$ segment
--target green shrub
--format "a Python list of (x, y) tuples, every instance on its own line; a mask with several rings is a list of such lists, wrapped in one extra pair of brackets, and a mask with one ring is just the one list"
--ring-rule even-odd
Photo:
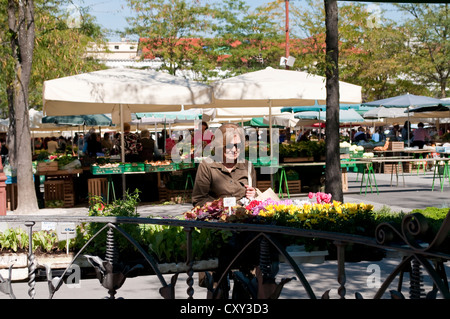
[[(89, 216), (116, 217), (140, 217), (136, 209), (139, 202), (139, 190), (136, 189), (131, 195), (127, 192), (124, 199), (118, 199), (109, 204), (105, 203), (101, 197), (97, 196), (92, 197), (90, 203)], [(76, 237), (76, 247), (79, 249), (101, 229), (106, 225), (103, 223), (87, 223), (80, 226)], [(106, 253), (106, 239), (107, 231), (106, 229), (95, 237), (91, 243), (86, 249), (86, 253), (100, 255)], [(116, 246), (120, 254), (131, 254), (136, 251), (125, 237), (118, 234), (114, 236)], [(135, 224), (124, 224), (119, 226), (132, 237), (135, 239), (139, 238), (140, 232), (139, 225)]]

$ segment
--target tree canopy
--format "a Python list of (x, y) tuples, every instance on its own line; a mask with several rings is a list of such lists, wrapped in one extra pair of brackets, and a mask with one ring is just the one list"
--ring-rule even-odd
[[(243, 0), (227, 0), (220, 2), (177, 0), (140, 1), (128, 0), (129, 4), (139, 14), (130, 20), (131, 26), (128, 32), (138, 34), (143, 40), (141, 44), (147, 57), (156, 56), (163, 62), (162, 67), (173, 74), (184, 69), (197, 72), (197, 80), (206, 80), (209, 76), (216, 75), (213, 70), (221, 69), (227, 71), (224, 76), (234, 75), (264, 68), (268, 66), (280, 67), (280, 58), (285, 55), (285, 1), (272, 1), (253, 10)], [(340, 79), (363, 87), (363, 100), (379, 99), (408, 92), (416, 94), (444, 97), (447, 92), (449, 71), (448, 4), (399, 4), (398, 8), (404, 19), (394, 21), (386, 17), (385, 10), (381, 9), (377, 12), (370, 11), (367, 3), (351, 2), (339, 2), (339, 57)], [(296, 58), (294, 68), (325, 76), (327, 64), (325, 57), (325, 14), (322, 0), (308, 0), (305, 5), (290, 1), (290, 55)]]

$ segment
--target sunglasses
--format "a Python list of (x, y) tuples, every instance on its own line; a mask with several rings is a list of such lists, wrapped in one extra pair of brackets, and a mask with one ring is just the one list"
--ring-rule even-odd
[(233, 149), (234, 146), (238, 151), (242, 146), (244, 144), (240, 143), (229, 143), (225, 145), (225, 148), (230, 150)]

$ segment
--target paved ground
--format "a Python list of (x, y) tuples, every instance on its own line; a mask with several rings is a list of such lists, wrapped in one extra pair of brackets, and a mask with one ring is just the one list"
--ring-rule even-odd
[[(378, 188), (378, 195), (375, 187), (365, 195), (365, 187), (360, 195), (361, 176), (349, 172), (349, 189), (344, 196), (344, 202), (358, 202), (371, 203), (378, 209), (388, 207), (393, 211), (401, 211), (408, 212), (414, 209), (432, 206), (437, 207), (450, 207), (450, 184), (447, 178), (442, 192), (437, 179), (434, 191), (432, 191), (433, 174), (427, 171), (426, 175), (413, 173), (404, 175), (405, 185), (403, 185), (403, 177), (400, 175), (397, 186), (395, 175), (391, 187), (391, 176), (387, 174), (376, 174), (376, 180)], [(380, 262), (346, 263), (346, 285), (348, 298), (354, 298), (354, 293), (359, 292), (366, 298), (372, 298), (376, 291), (377, 279), (376, 275), (380, 274), (380, 278), (384, 279), (394, 268), (398, 263), (400, 259), (384, 259)], [(322, 264), (302, 264), (301, 268), (319, 298), (326, 290), (331, 289), (330, 296), (337, 299), (338, 280), (336, 261), (328, 261)], [(160, 284), (155, 276), (144, 276), (128, 279), (118, 293), (117, 297), (138, 299), (145, 298), (161, 298), (158, 292)], [(69, 288), (64, 284), (53, 298), (71, 299), (102, 298), (108, 294), (105, 289), (101, 287), (97, 279), (81, 280), (79, 288)], [(143, 216), (153, 215), (168, 216), (175, 216), (180, 215), (191, 208), (191, 204), (180, 204), (178, 205), (143, 205), (138, 207), (138, 212)], [(295, 280), (288, 283), (283, 290), (281, 298), (307, 298), (305, 292), (299, 281)], [(71, 216), (87, 214), (87, 208), (56, 209), (42, 209), (39, 214), (55, 214)], [(176, 286), (176, 298), (186, 298), (186, 275), (181, 273)], [(27, 283), (17, 282), (12, 285), (17, 298), (28, 298), (27, 292), (28, 288)], [(47, 282), (38, 282), (36, 286), (36, 298), (48, 298)], [(203, 299), (206, 295), (206, 289), (197, 286), (197, 275), (195, 275), (194, 298)], [(279, 278), (295, 276), (292, 270), (283, 263), (280, 268)], [(425, 276), (427, 283), (424, 290), (429, 291), (431, 286), (429, 278)], [(0, 299), (7, 299), (6, 295), (0, 293)], [(307, 194), (303, 194), (294, 198), (305, 198)], [(170, 282), (170, 275), (165, 275), (166, 281)], [(406, 273), (405, 282), (410, 278)], [(3, 223), (0, 228), (9, 226)], [(396, 288), (395, 283), (391, 289)], [(407, 295), (408, 291), (403, 291)]]

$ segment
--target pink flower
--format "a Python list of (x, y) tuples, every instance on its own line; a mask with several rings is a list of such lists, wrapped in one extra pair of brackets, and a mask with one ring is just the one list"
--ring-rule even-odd
[(311, 199), (315, 196), (318, 204), (325, 203), (330, 203), (331, 201), (332, 195), (328, 193), (328, 194), (326, 193), (318, 192), (314, 194), (315, 193), (310, 192), (308, 195), (309, 198)]
[(330, 203), (331, 201), (331, 196), (332, 198), (331, 194), (323, 194), (322, 197), (322, 201), (326, 203)]

